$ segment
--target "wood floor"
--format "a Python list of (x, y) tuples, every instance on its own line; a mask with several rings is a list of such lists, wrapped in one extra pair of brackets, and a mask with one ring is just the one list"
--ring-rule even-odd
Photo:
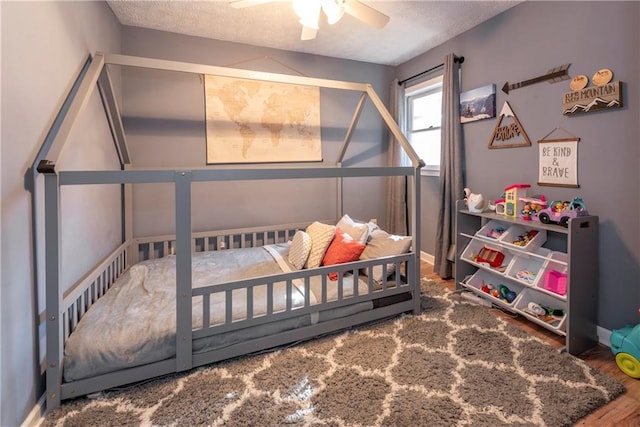
[[(580, 421), (575, 425), (580, 427), (593, 426), (601, 427), (610, 426), (622, 427), (640, 426), (640, 379), (633, 379), (622, 372), (617, 366), (613, 355), (608, 347), (602, 345), (598, 346), (578, 356), (589, 364), (604, 373), (619, 380), (625, 385), (627, 392), (608, 404), (594, 412)], [(512, 317), (496, 310), (496, 313), (500, 314), (506, 319), (558, 348), (562, 348), (564, 344), (564, 337), (558, 335), (520, 317)], [(421, 275), (430, 279), (452, 290), (456, 287), (453, 280), (444, 280), (434, 273), (431, 265), (423, 262), (421, 266)]]

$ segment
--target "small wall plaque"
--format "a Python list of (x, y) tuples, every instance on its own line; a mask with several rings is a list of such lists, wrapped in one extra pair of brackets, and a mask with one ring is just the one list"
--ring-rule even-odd
[(490, 142), (489, 143), (488, 148), (508, 148), (530, 146), (531, 142), (522, 125), (510, 106), (508, 102), (505, 101), (498, 119)]

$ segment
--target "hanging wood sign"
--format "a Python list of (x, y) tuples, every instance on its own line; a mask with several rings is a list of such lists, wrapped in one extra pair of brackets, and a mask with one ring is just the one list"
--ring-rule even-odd
[(489, 149), (498, 148), (508, 148), (530, 146), (531, 143), (521, 123), (513, 111), (509, 103), (505, 101), (495, 127), (493, 134), (488, 146)]
[(557, 186), (578, 188), (577, 165), (577, 150), (579, 139), (578, 137), (563, 139), (543, 139), (538, 141), (539, 145), (539, 174), (538, 185), (551, 186)]
[(618, 81), (610, 84), (613, 74), (610, 69), (601, 69), (594, 74), (592, 81), (595, 86), (587, 87), (588, 79), (585, 75), (576, 76), (572, 81), (570, 87), (572, 91), (564, 94), (563, 99), (563, 115), (570, 115), (580, 114), (623, 107), (622, 88), (622, 82)]

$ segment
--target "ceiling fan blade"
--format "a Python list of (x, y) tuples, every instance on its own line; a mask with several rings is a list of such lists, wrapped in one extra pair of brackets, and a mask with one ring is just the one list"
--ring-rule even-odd
[(318, 29), (302, 25), (302, 29), (301, 36), (301, 40), (311, 40), (316, 38), (317, 33)]
[(383, 28), (388, 22), (390, 18), (386, 15), (369, 6), (366, 5), (357, 0), (345, 0), (344, 4), (345, 12), (351, 15), (357, 19), (363, 22), (373, 26), (379, 29)]
[(274, 2), (276, 0), (235, 0), (237, 1), (232, 1), (229, 3), (231, 7), (238, 8), (244, 8), (253, 6), (266, 3)]

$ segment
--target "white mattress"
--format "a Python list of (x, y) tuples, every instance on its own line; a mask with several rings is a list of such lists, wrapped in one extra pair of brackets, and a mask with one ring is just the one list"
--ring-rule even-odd
[[(87, 311), (65, 344), (64, 379), (68, 382), (175, 357), (176, 304), (175, 295), (175, 255), (164, 258), (144, 261), (131, 267), (113, 286), (110, 290)], [(194, 288), (292, 271), (287, 259), (289, 244), (280, 244), (265, 247), (194, 253), (192, 260), (193, 269), (192, 278)], [(313, 323), (319, 318), (315, 313), (286, 320), (205, 338), (193, 342), (193, 351), (197, 352), (232, 344), (245, 339), (254, 338)], [(211, 295), (211, 325), (225, 322), (225, 307), (224, 292)], [(233, 291), (232, 319), (237, 320), (246, 319), (246, 291), (241, 289)], [(266, 285), (254, 289), (253, 316), (257, 317), (266, 314)], [(273, 312), (284, 310), (286, 306), (286, 283), (276, 283), (273, 292)], [(202, 298), (193, 298), (192, 311), (193, 329), (202, 327)], [(304, 287), (294, 282), (292, 289), (292, 307), (302, 307), (304, 303)], [(310, 302), (314, 304), (321, 299), (321, 279), (311, 281)], [(327, 318), (369, 309), (372, 304), (366, 303), (339, 310)], [(345, 277), (343, 290), (344, 296), (352, 295), (352, 277)], [(328, 300), (337, 299), (337, 286), (327, 286)], [(367, 293), (367, 282), (359, 280), (359, 293)]]

